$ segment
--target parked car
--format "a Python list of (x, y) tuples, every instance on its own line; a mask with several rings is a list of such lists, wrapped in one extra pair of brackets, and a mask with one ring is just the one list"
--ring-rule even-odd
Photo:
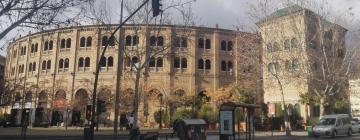
[(315, 137), (326, 136), (336, 137), (338, 135), (344, 135), (351, 136), (353, 131), (352, 130), (351, 120), (349, 115), (345, 114), (334, 114), (332, 115), (325, 115), (320, 118), (319, 122), (313, 129), (313, 134)]
[(353, 120), (351, 121), (352, 129), (353, 133), (360, 133), (360, 125), (359, 121), (355, 120)]

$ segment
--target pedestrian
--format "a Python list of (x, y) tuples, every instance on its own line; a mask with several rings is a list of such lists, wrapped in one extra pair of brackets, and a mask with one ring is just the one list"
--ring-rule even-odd
[(122, 131), (125, 126), (125, 129), (127, 129), (128, 123), (127, 118), (125, 113), (122, 113), (120, 117), (120, 130)]
[(134, 115), (132, 113), (129, 118), (129, 121), (130, 129), (132, 129), (134, 124)]

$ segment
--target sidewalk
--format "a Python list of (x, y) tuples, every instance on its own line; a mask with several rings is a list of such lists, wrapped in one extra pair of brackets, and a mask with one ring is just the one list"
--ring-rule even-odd
[[(66, 131), (64, 127), (52, 127), (46, 128), (40, 127), (36, 127), (34, 128), (28, 128), (27, 131), (27, 135), (49, 135), (70, 136), (74, 136), (83, 135), (83, 132), (84, 128), (82, 127), (69, 127)], [(21, 128), (17, 127), (3, 128), (1, 126), (0, 131), (0, 135), (5, 135), (9, 136), (14, 135), (19, 135), (21, 131)], [(141, 133), (152, 132), (158, 132), (163, 136), (171, 134), (173, 131), (172, 129), (164, 128), (160, 130), (156, 128), (141, 128)], [(100, 130), (99, 131), (95, 131), (95, 135), (112, 135), (113, 133), (113, 128), (111, 127), (102, 127), (98, 129)], [(259, 131), (255, 132), (255, 137), (265, 137), (272, 136), (271, 131)], [(292, 131), (292, 135), (295, 136), (307, 136), (307, 132), (305, 131)], [(208, 130), (208, 135), (218, 135), (218, 130)], [(284, 136), (286, 132), (274, 132), (273, 136)], [(130, 131), (120, 131), (119, 129), (118, 134), (121, 135), (128, 135)], [(243, 133), (240, 134), (243, 135)]]

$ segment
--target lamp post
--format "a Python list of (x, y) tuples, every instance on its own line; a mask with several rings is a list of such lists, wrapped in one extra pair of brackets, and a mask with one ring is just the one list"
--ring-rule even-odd
[(160, 114), (159, 112), (160, 116), (160, 121), (159, 128), (162, 129), (162, 118), (163, 120), (162, 115), (162, 110), (163, 98), (163, 94), (161, 94), (159, 95), (160, 101), (160, 112), (159, 110)]

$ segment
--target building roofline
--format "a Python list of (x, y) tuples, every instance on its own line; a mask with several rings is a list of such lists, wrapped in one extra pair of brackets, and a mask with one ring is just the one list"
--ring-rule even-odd
[[(170, 25), (168, 24), (164, 25), (146, 24), (125, 24), (123, 28), (135, 26), (140, 26), (144, 27), (145, 26), (170, 28), (185, 28), (194, 29), (207, 30), (211, 30), (225, 32), (230, 32), (242, 34), (255, 34), (253, 33), (236, 30), (234, 30), (219, 28), (208, 27), (194, 26), (176, 25)], [(14, 39), (15, 40), (9, 43), (10, 45), (14, 42), (16, 42), (23, 39), (28, 37), (45, 33), (58, 31), (61, 30), (76, 29), (87, 28), (91, 28), (95, 27), (100, 28), (113, 28), (118, 26), (120, 24), (98, 24), (94, 25), (87, 25), (75, 26), (65, 27), (53, 29), (46, 30), (30, 34)]]
[[(259, 26), (260, 25), (267, 22), (272, 21), (273, 21), (282, 17), (288, 16), (294, 14), (296, 14), (302, 12), (309, 12), (311, 13), (319, 16), (320, 15), (316, 13), (309, 9), (305, 8), (302, 7), (296, 4), (294, 4), (294, 5), (282, 8), (275, 11), (268, 16), (255, 23), (255, 24)], [(331, 22), (324, 18), (321, 18), (321, 22), (325, 22), (330, 23), (336, 27), (339, 28), (339, 27), (345, 30), (345, 31), (349, 31), (346, 28), (338, 24)], [(280, 15), (276, 15), (277, 12), (278, 14), (280, 10), (281, 14)], [(293, 10), (291, 10), (291, 8), (296, 8)], [(283, 13), (286, 12), (288, 13)]]

